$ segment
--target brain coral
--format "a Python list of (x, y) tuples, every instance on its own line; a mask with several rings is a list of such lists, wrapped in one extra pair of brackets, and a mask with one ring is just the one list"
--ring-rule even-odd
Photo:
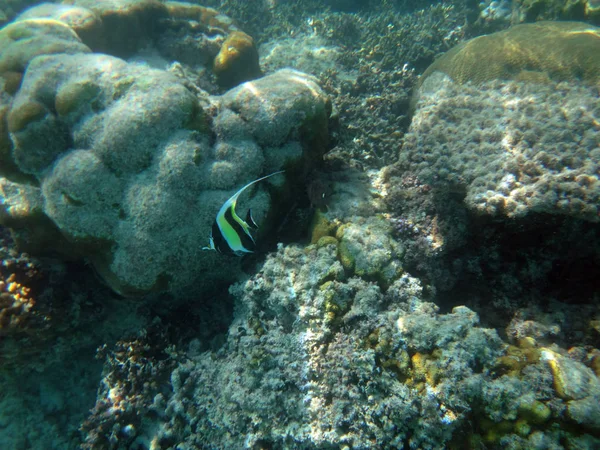
[[(600, 187), (600, 103), (596, 91), (587, 87), (564, 83), (547, 85), (516, 82), (488, 82), (476, 87), (470, 84), (458, 85), (447, 80), (446, 84), (435, 92), (422, 95), (401, 153), (400, 165), (415, 173), (426, 183), (466, 193), (466, 202), (469, 207), (482, 213), (503, 215), (508, 217), (523, 216), (532, 212), (567, 215), (591, 221), (599, 221)], [(435, 76), (426, 82), (433, 84)]]
[[(213, 9), (185, 2), (150, 0), (105, 0), (101, 2), (89, 0), (65, 0), (59, 3), (42, 3), (24, 11), (0, 35), (0, 48), (12, 43), (6, 39), (8, 33), (22, 41), (19, 46), (11, 45), (7, 53), (9, 61), (16, 60), (22, 72), (31, 58), (31, 54), (68, 53), (91, 51), (129, 58), (141, 49), (153, 47), (168, 60), (213, 68), (217, 80), (222, 87), (228, 89), (261, 75), (256, 47), (252, 38), (238, 29), (234, 20)], [(7, 57), (0, 55), (0, 74), (6, 78), (4, 67)], [(56, 41), (65, 40), (65, 32), (67, 40), (75, 38), (79, 47)], [(12, 85), (20, 82), (19, 77)]]
[[(74, 257), (85, 255), (109, 284), (118, 292), (133, 293), (161, 289), (173, 290), (229, 278), (239, 263), (200, 250), (207, 242), (212, 221), (221, 204), (243, 184), (275, 169), (305, 160), (302, 142), (327, 132), (328, 101), (312, 78), (295, 71), (283, 71), (237, 88), (220, 97), (203, 96), (201, 100), (171, 73), (100, 54), (38, 56), (30, 63), (21, 86), (9, 107), (7, 123), (13, 145), (12, 158), (21, 173), (30, 175), (36, 182), (21, 184), (13, 177), (0, 178), (0, 222), (11, 225), (20, 240), (34, 247), (43, 243), (50, 249)], [(265, 215), (270, 205), (266, 182), (258, 186), (259, 193), (243, 205), (254, 207), (258, 217)], [(50, 224), (61, 232), (62, 240), (48, 239)]]
[(15, 22), (8, 25), (0, 30), (0, 68), (0, 75), (4, 76), (8, 73), (13, 72), (22, 73), (26, 68), (28, 63), (36, 56), (46, 54), (69, 53), (81, 53), (90, 52), (89, 48), (82, 43), (76, 33), (68, 26), (57, 20), (36, 18)]
[[(63, 4), (72, 5), (80, 9), (86, 9), (93, 12), (102, 23), (105, 42), (101, 42), (99, 48), (93, 48), (118, 56), (129, 56), (145, 42), (150, 40), (152, 35), (156, 32), (158, 21), (168, 17), (167, 9), (163, 2), (156, 0), (105, 0), (101, 1), (87, 0), (64, 0)], [(93, 43), (100, 43), (94, 38)], [(91, 47), (97, 47), (91, 43)]]
[(423, 74), (422, 81), (437, 71), (443, 72), (459, 84), (469, 81), (477, 83), (497, 79), (546, 80), (549, 78), (555, 80), (567, 80), (580, 79), (591, 82), (598, 81), (600, 74), (600, 59), (593, 56), (600, 52), (600, 29), (585, 23), (573, 22), (539, 22), (535, 23), (518, 25), (506, 30), (472, 39), (455, 47), (436, 60)]

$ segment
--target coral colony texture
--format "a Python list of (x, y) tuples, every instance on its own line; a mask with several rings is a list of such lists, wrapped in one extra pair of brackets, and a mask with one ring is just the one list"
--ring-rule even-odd
[[(600, 2), (594, 0), (448, 1), (246, 1), (72, 0), (47, 3), (12, 0), (0, 3), (0, 450), (380, 449), (600, 449), (600, 68)], [(240, 258), (210, 250), (209, 240), (219, 208), (245, 184), (278, 171), (285, 171), (245, 189), (234, 208), (240, 221), (255, 223), (256, 252)], [(244, 234), (245, 222), (237, 222), (232, 231)]]
[[(593, 88), (562, 83), (536, 84), (489, 82), (474, 87), (449, 84), (432, 94), (423, 94), (405, 142), (401, 159), (424, 182), (447, 186), (451, 189), (465, 189), (465, 205), (484, 214), (504, 215), (510, 218), (534, 214), (561, 214), (596, 222), (600, 219), (600, 182), (598, 178), (600, 155), (597, 117), (600, 112), (600, 103)], [(444, 136), (444, 145), (440, 145), (440, 136)]]

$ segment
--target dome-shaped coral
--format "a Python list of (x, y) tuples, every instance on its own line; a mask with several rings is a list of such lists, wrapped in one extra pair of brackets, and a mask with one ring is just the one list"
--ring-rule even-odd
[(600, 29), (585, 23), (575, 22), (547, 22), (518, 25), (506, 30), (488, 35), (478, 37), (458, 45), (436, 60), (423, 74), (422, 82), (436, 71), (443, 72), (459, 83), (471, 82), (478, 83), (497, 79), (536, 80), (548, 80), (565, 81), (577, 79), (593, 82), (600, 78), (600, 59), (594, 56), (600, 52)]

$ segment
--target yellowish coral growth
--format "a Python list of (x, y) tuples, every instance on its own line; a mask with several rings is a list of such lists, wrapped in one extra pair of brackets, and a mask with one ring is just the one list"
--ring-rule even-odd
[(600, 51), (600, 29), (585, 23), (575, 22), (556, 22), (548, 21), (514, 26), (507, 30), (475, 38), (456, 46), (438, 59), (425, 71), (422, 80), (437, 71), (443, 72), (459, 83), (473, 82), (478, 83), (498, 79), (525, 79), (531, 81), (580, 79), (591, 83), (600, 80), (600, 59), (596, 57)]
[(260, 73), (258, 53), (252, 37), (241, 31), (234, 31), (225, 40), (218, 55), (216, 56), (213, 67), (214, 72), (220, 84), (225, 87), (233, 87), (240, 83), (260, 76)]

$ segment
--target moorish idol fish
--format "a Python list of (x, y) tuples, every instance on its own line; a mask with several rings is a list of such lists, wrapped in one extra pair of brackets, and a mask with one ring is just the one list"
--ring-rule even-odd
[(285, 171), (278, 171), (253, 181), (245, 185), (226, 201), (220, 209), (212, 226), (212, 230), (209, 239), (209, 247), (203, 247), (203, 250), (215, 250), (220, 253), (242, 256), (246, 253), (250, 253), (254, 252), (256, 245), (250, 230), (257, 230), (258, 226), (253, 219), (251, 209), (249, 209), (245, 221), (238, 216), (235, 211), (235, 207), (238, 199), (242, 192), (252, 185), (260, 181)]

